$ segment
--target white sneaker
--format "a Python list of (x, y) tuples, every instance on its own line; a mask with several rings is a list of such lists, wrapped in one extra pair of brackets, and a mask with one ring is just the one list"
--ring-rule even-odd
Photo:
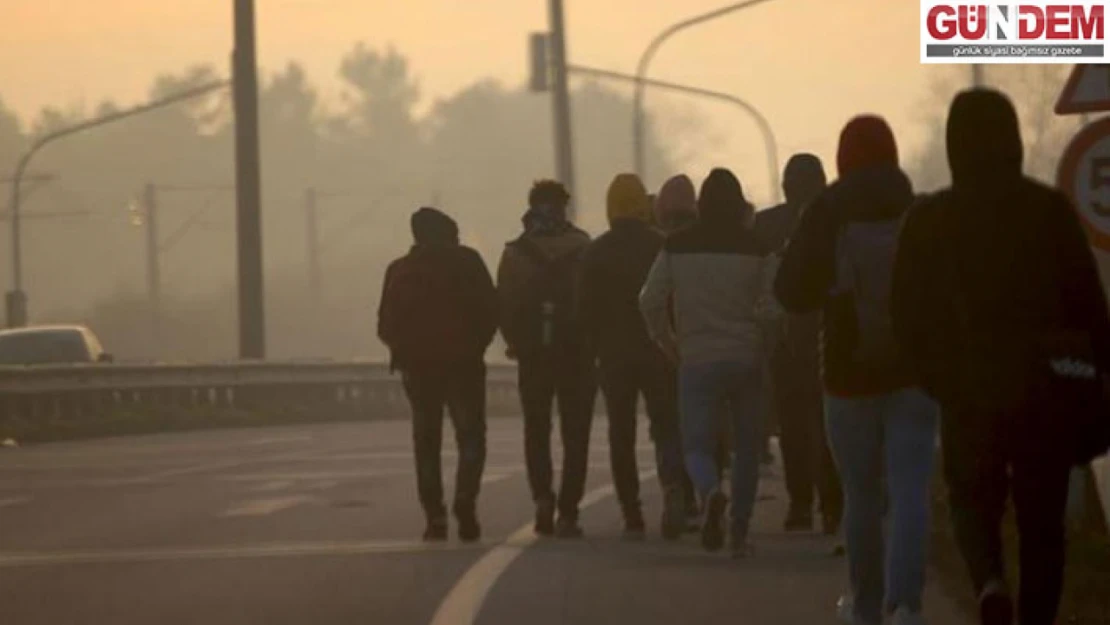
[(838, 621), (847, 625), (856, 625), (857, 621), (854, 612), (854, 598), (850, 595), (843, 595), (837, 600), (836, 610)]
[(891, 621), (892, 625), (926, 625), (926, 622), (921, 612), (915, 612), (903, 606), (898, 608), (894, 613)]

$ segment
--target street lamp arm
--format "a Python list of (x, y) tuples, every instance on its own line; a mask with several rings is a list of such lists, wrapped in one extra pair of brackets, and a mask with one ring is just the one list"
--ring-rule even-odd
[(608, 70), (579, 66), (568, 66), (568, 71), (579, 74), (627, 82), (634, 82), (646, 86), (708, 98), (733, 104), (745, 111), (755, 122), (762, 136), (765, 146), (772, 197), (778, 198), (780, 189), (778, 165), (778, 146), (773, 130), (765, 116), (751, 104), (735, 95), (666, 81), (633, 76)]
[(771, 1), (772, 0), (745, 0), (746, 1), (731, 4), (709, 12), (687, 19), (672, 25), (661, 32), (652, 40), (642, 54), (637, 65), (634, 89), (634, 121), (635, 165), (636, 173), (643, 176), (645, 168), (643, 138), (643, 119), (644, 79), (650, 64), (661, 45), (675, 35), (690, 28), (740, 10)]
[(99, 126), (197, 97), (228, 86), (230, 82), (225, 79), (212, 82), (142, 105), (89, 120), (45, 134), (37, 139), (18, 161), (13, 175), (11, 188), (11, 219), (13, 291), (22, 292), (22, 261), (20, 227), (20, 203), (21, 181), (32, 159), (38, 151), (53, 142), (65, 137)]

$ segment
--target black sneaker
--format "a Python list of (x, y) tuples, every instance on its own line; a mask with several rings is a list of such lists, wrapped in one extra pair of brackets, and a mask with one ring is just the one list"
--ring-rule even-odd
[(537, 502), (536, 506), (535, 523), (534, 529), (536, 534), (542, 536), (552, 536), (555, 532), (555, 508), (554, 501), (550, 499), (544, 499)]
[(687, 524), (684, 497), (681, 489), (671, 488), (664, 495), (664, 509), (661, 522), (661, 532), (664, 539), (670, 541), (679, 540)]
[(460, 540), (465, 543), (472, 543), (481, 539), (481, 528), (476, 515), (475, 507), (472, 505), (458, 505), (454, 508), (458, 524), (458, 536)]
[(555, 525), (555, 537), (562, 539), (575, 539), (582, 538), (584, 534), (583, 530), (578, 524), (577, 519), (565, 516), (560, 516)]
[(705, 514), (701, 530), (701, 541), (703, 546), (707, 551), (714, 552), (719, 551), (725, 544), (724, 515), (727, 505), (727, 497), (718, 490), (712, 493), (707, 500)]
[(642, 541), (646, 539), (646, 524), (641, 513), (638, 511), (626, 513), (622, 538), (628, 541)]
[(1013, 625), (1014, 615), (1013, 603), (1004, 582), (998, 581), (988, 582), (979, 598), (980, 620), (981, 625)]
[(446, 517), (437, 517), (428, 520), (425, 531), (422, 538), (426, 542), (445, 542), (448, 538), (448, 522)]
[(814, 530), (814, 518), (812, 512), (802, 507), (791, 506), (786, 517), (784, 524), (785, 531), (790, 532), (808, 532)]

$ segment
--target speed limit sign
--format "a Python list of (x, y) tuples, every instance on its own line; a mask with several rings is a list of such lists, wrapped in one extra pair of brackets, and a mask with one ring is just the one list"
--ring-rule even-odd
[(1059, 166), (1057, 182), (1058, 188), (1070, 198), (1075, 207), (1093, 245), (1104, 251), (1110, 251), (1110, 117), (1091, 124), (1082, 129), (1073, 139), (1066, 150)]

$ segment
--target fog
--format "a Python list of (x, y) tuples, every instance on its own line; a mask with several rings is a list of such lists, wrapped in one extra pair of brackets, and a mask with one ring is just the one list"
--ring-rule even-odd
[[(554, 172), (549, 96), (527, 92), (521, 79), (476, 72), (456, 78), (454, 87), (429, 96), (406, 50), (379, 40), (347, 43), (333, 68), (311, 72), (299, 60), (263, 69), (261, 101), (264, 240), (268, 350), (272, 357), (383, 358), (384, 352), (374, 335), (377, 300), (385, 264), (408, 249), (410, 212), (421, 205), (437, 205), (459, 220), (464, 242), (477, 248), (494, 270), (502, 245), (516, 234), (530, 183)], [(46, 149), (34, 162), (31, 173), (54, 176), (51, 181), (26, 183), (24, 235), (25, 279), (33, 322), (82, 321), (91, 325), (120, 359), (204, 360), (234, 358), (237, 348), (232, 127), (229, 94), (223, 92), (82, 134)], [(651, 97), (648, 161), (653, 186), (672, 173), (687, 172), (698, 182), (712, 164), (734, 166), (753, 199), (763, 207), (770, 199), (761, 147), (748, 122), (715, 106), (675, 97)], [(572, 97), (580, 225), (595, 235), (605, 228), (603, 197), (610, 178), (630, 166), (630, 95), (624, 87), (575, 80)], [(227, 74), (220, 66), (203, 64), (164, 67), (162, 74), (147, 76), (145, 94), (89, 104), (64, 100), (35, 107), (35, 113), (16, 113), (0, 84), (0, 177), (5, 177), (33, 136), (112, 110), (186, 89)], [(1060, 152), (1079, 119), (1054, 117), (1050, 110), (1068, 66), (989, 67), (989, 81), (1011, 93), (1022, 111), (1030, 173), (1051, 181)], [(912, 84), (925, 80), (928, 86), (895, 115), (905, 165), (920, 190), (936, 189), (946, 182), (942, 115), (950, 95), (966, 83), (966, 68), (950, 67), (915, 75)], [(803, 117), (808, 109), (828, 112), (817, 92), (767, 111), (777, 132), (785, 133), (781, 159), (802, 148), (829, 158), (839, 127), (834, 124), (808, 142), (781, 120)], [(147, 184), (155, 184), (163, 302), (162, 340), (152, 339), (147, 285), (147, 225), (139, 201)], [(316, 189), (321, 275), (318, 299), (309, 278), (306, 192)], [(0, 285), (10, 288), (10, 248), (6, 231), (0, 241)], [(843, 93), (831, 93), (828, 108), (844, 107)], [(736, 148), (734, 134), (743, 137), (736, 160), (720, 156)], [(46, 72), (35, 79), (47, 84), (54, 78)]]

